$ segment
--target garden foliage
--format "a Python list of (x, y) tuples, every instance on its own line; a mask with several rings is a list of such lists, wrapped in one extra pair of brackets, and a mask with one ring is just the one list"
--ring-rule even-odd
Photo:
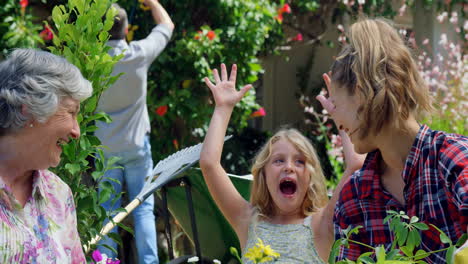
[(2, 0), (5, 1), (0, 9), (0, 58), (4, 57), (11, 49), (20, 47), (27, 48), (35, 48), (39, 43), (43, 43), (43, 41), (38, 33), (42, 26), (38, 25), (33, 22), (33, 17), (29, 11), (27, 0)]
[[(116, 13), (116, 9), (108, 9), (112, 1), (106, 0), (69, 0), (67, 5), (57, 5), (52, 11), (52, 18), (54, 31), (53, 46), (47, 47), (52, 53), (62, 56), (80, 69), (84, 77), (92, 83), (93, 93), (91, 97), (82, 103), (78, 120), (80, 125), (81, 137), (64, 146), (60, 165), (52, 170), (58, 175), (70, 186), (73, 192), (77, 209), (78, 229), (83, 245), (99, 233), (103, 221), (113, 212), (107, 212), (100, 204), (108, 199), (114, 191), (111, 185), (107, 182), (101, 183), (105, 171), (113, 166), (115, 159), (104, 160), (100, 141), (92, 133), (98, 128), (94, 125), (94, 121), (110, 121), (105, 113), (94, 113), (100, 96), (104, 90), (117, 80), (118, 76), (111, 76), (113, 66), (121, 57), (112, 57), (106, 53), (111, 48), (105, 45), (110, 35), (106, 32), (113, 26), (113, 18)], [(101, 184), (103, 188), (102, 192), (98, 195), (97, 184)], [(92, 178), (87, 184), (83, 179)], [(119, 242), (118, 236), (114, 238)]]
[[(265, 0), (227, 0), (213, 1), (209, 0), (191, 1), (167, 1), (161, 0), (161, 4), (167, 9), (176, 25), (172, 40), (150, 69), (148, 103), (151, 118), (153, 155), (155, 162), (180, 148), (202, 141), (214, 107), (210, 92), (202, 80), (206, 76), (212, 77), (211, 70), (223, 63), (230, 65), (236, 63), (238, 67), (237, 82), (239, 86), (256, 82), (263, 69), (257, 56), (273, 52), (273, 47), (282, 41), (281, 24), (276, 19), (278, 4)], [(235, 108), (228, 133), (245, 128), (252, 112), (260, 108), (255, 99), (255, 91), (251, 90)], [(132, 0), (119, 2), (128, 10), (131, 25), (137, 25), (138, 29), (134, 33), (135, 39), (144, 38), (154, 25), (150, 13), (140, 9)]]
[[(428, 225), (422, 222), (419, 222), (419, 218), (415, 216), (410, 217), (402, 211), (398, 212), (389, 210), (387, 217), (383, 220), (384, 224), (388, 224), (395, 238), (389, 250), (383, 246), (373, 247), (354, 240), (354, 236), (358, 234), (362, 226), (358, 226), (354, 227), (350, 226), (345, 230), (345, 238), (338, 239), (333, 245), (328, 262), (332, 264), (395, 264), (399, 263), (404, 264), (427, 264), (423, 259), (434, 253), (442, 251), (446, 251), (446, 263), (450, 264), (454, 264), (453, 254), (457, 248), (464, 244), (467, 237), (465, 233), (456, 243), (452, 242), (448, 236), (443, 231), (431, 224)], [(443, 249), (429, 252), (418, 248), (421, 244), (421, 237), (420, 232), (424, 232), (432, 227), (439, 232), (441, 242), (448, 246)], [(355, 261), (347, 260), (343, 260), (336, 262), (335, 258), (339, 254), (340, 246), (349, 247), (349, 243), (354, 243), (359, 244), (368, 248), (369, 252), (363, 254)]]
[[(260, 57), (278, 53), (278, 47), (291, 41), (308, 41), (313, 49), (321, 45), (334, 46), (333, 42), (322, 43), (320, 37), (328, 28), (326, 18), (330, 15), (340, 33), (344, 32), (344, 27), (337, 24), (342, 22), (344, 17), (353, 17), (359, 13), (391, 18), (416, 5), (414, 0), (401, 1), (401, 7), (396, 7), (388, 1), (378, 0), (373, 1), (263, 0), (159, 0), (171, 15), (176, 27), (171, 41), (150, 69), (148, 77), (148, 104), (151, 117), (153, 157), (156, 162), (179, 149), (203, 140), (214, 105), (209, 92), (202, 80), (206, 76), (211, 76), (211, 70), (221, 63), (238, 65), (237, 82), (239, 86), (249, 83), (256, 83), (263, 72)], [(78, 227), (83, 244), (100, 231), (102, 221), (112, 212), (107, 212), (98, 204), (108, 199), (113, 192), (109, 185), (104, 185), (104, 190), (99, 196), (96, 191), (106, 169), (113, 168), (114, 160), (102, 160), (102, 152), (99, 140), (92, 135), (95, 121), (110, 121), (104, 113), (94, 113), (97, 103), (102, 92), (116, 80), (118, 76), (111, 77), (112, 67), (120, 59), (107, 56), (108, 47), (104, 46), (108, 39), (107, 31), (112, 25), (113, 11), (106, 13), (112, 0), (47, 0), (65, 4), (55, 6), (51, 13), (50, 25), (35, 21), (30, 11), (27, 0), (7, 0), (0, 10), (0, 57), (14, 47), (43, 47), (47, 43), (53, 53), (63, 56), (81, 70), (85, 78), (92, 82), (94, 89), (92, 97), (82, 103), (79, 119), (82, 136), (64, 147), (61, 165), (54, 170), (72, 189), (77, 207)], [(464, 19), (463, 0), (441, 1), (424, 0), (422, 6), (426, 8), (436, 6), (442, 20), (450, 21), (461, 37), (461, 43), (450, 43), (441, 36), (445, 53), (435, 61), (427, 44), (419, 43), (414, 48), (421, 51), (417, 62), (435, 97), (437, 113), (427, 120), (432, 128), (467, 135), (468, 131), (466, 121), (467, 111), (466, 76), (467, 58), (466, 54), (467, 23), (460, 26), (462, 19), (456, 20), (454, 13)], [(337, 177), (341, 175), (343, 168), (339, 137), (333, 135), (336, 130), (331, 122), (312, 100), (322, 87), (308, 87), (310, 70), (312, 66), (312, 57), (308, 64), (298, 70), (300, 92), (298, 96), (304, 108), (309, 137), (316, 143), (319, 152), (327, 151), (328, 155), (323, 155), (324, 167)], [(119, 4), (127, 10), (131, 25), (130, 38), (139, 39), (145, 37), (154, 25), (150, 12), (141, 8), (137, 0), (118, 0)], [(235, 133), (247, 127), (252, 114), (261, 107), (257, 102), (253, 88), (235, 108), (228, 133)], [(243, 144), (234, 144), (236, 151), (225, 156), (242, 161), (243, 167), (247, 167), (254, 150), (249, 150), (249, 156), (238, 149)], [(255, 147), (261, 144), (256, 133), (238, 138), (251, 139)], [(285, 37), (284, 28), (292, 29), (297, 34), (293, 39)], [(343, 33), (337, 43), (346, 41)], [(376, 248), (378, 260), (383, 253)], [(409, 226), (415, 227), (418, 222), (409, 222)], [(416, 245), (406, 239), (406, 245)], [(233, 165), (228, 167), (232, 171), (237, 170)], [(385, 253), (386, 258), (394, 251)]]

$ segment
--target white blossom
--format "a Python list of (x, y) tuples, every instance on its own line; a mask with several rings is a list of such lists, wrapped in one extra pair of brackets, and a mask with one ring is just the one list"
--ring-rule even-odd
[(186, 261), (189, 263), (194, 263), (199, 261), (199, 257), (197, 256), (195, 256), (190, 258)]

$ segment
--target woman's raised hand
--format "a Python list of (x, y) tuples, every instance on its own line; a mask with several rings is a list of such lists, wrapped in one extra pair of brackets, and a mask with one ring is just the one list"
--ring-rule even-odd
[(321, 103), (322, 107), (332, 116), (333, 119), (333, 114), (335, 110), (336, 107), (331, 99), (330, 100), (331, 94), (331, 80), (330, 78), (331, 72), (328, 72), (328, 74), (326, 73), (325, 72), (322, 76), (326, 84), (327, 90), (329, 96), (327, 99), (326, 97), (322, 95), (319, 95), (315, 98)]
[[(342, 141), (344, 155), (346, 167), (351, 173), (361, 168), (364, 162), (366, 155), (362, 155), (358, 154), (354, 151), (354, 147), (347, 133), (342, 130), (338, 130), (341, 137)], [(336, 107), (332, 99), (330, 99), (331, 95), (331, 72), (329, 72), (322, 75), (325, 82), (327, 89), (328, 94), (328, 98), (322, 95), (318, 95), (316, 98), (321, 104), (324, 109), (329, 113), (332, 119), (335, 111)], [(337, 127), (341, 124), (334, 123)]]
[(239, 90), (236, 90), (236, 82), (237, 68), (236, 64), (232, 65), (231, 73), (228, 80), (228, 75), (227, 70), (225, 64), (221, 64), (221, 77), (220, 77), (217, 69), (213, 69), (213, 76), (215, 81), (215, 85), (210, 81), (208, 77), (205, 77), (204, 80), (207, 86), (208, 86), (212, 93), (217, 107), (227, 107), (232, 108), (240, 101), (247, 91), (251, 89), (252, 85), (248, 84)]

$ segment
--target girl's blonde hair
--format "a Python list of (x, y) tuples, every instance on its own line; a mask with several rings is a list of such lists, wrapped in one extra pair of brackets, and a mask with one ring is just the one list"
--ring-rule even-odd
[(361, 122), (359, 136), (362, 140), (368, 132), (374, 135), (378, 133), (388, 125), (404, 129), (403, 123), (412, 115), (418, 115), (422, 110), (431, 111), (432, 107), (428, 88), (418, 71), (417, 65), (413, 59), (409, 50), (400, 35), (389, 21), (380, 19), (362, 19), (351, 26), (348, 33), (349, 44), (343, 48), (332, 66), (332, 82), (336, 82), (339, 88), (346, 88), (349, 95), (357, 94), (362, 103), (358, 110), (358, 116)]
[(315, 150), (307, 138), (295, 129), (282, 129), (269, 139), (256, 156), (251, 172), (253, 176), (253, 182), (251, 190), (250, 202), (260, 216), (266, 217), (271, 216), (274, 212), (274, 207), (272, 198), (268, 190), (264, 170), (266, 164), (270, 158), (273, 145), (281, 139), (285, 139), (292, 143), (305, 157), (306, 161), (306, 169), (310, 177), (310, 184), (305, 198), (302, 204), (302, 213), (307, 216), (316, 211), (327, 204), (328, 199), (326, 191), (325, 180), (320, 163)]

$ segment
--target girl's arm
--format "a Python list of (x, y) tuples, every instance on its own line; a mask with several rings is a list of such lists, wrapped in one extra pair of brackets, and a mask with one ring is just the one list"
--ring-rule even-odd
[(208, 78), (203, 79), (212, 93), (216, 104), (207, 133), (205, 137), (200, 159), (200, 166), (205, 180), (209, 190), (214, 200), (221, 211), (236, 232), (242, 245), (245, 242), (250, 218), (250, 205), (239, 193), (234, 186), (221, 165), (221, 156), (226, 130), (235, 104), (239, 102), (247, 91), (253, 86), (245, 85), (241, 90), (237, 91), (235, 85), (237, 69), (236, 65), (232, 66), (231, 74), (228, 80), (226, 67), (223, 63), (221, 66), (221, 79), (216, 69), (213, 72), (215, 83), (214, 85)]
[[(332, 246), (334, 242), (334, 228), (333, 219), (335, 206), (339, 198), (340, 193), (344, 185), (351, 175), (357, 170), (361, 168), (364, 162), (365, 155), (359, 155), (354, 151), (354, 147), (347, 133), (342, 130), (339, 130), (339, 135), (341, 136), (343, 148), (345, 163), (346, 168), (327, 205), (318, 212), (317, 216), (313, 219), (312, 226), (317, 239), (315, 239), (318, 252), (321, 257), (326, 261), (327, 261)], [(325, 109), (329, 112), (332, 117), (335, 107), (332, 101), (319, 94), (317, 98)], [(329, 94), (330, 92), (330, 83), (331, 81), (329, 75), (325, 74), (323, 75)]]

